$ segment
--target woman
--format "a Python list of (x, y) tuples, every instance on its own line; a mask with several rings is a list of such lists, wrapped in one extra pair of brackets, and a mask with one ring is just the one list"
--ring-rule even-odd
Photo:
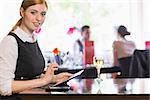
[[(63, 73), (56, 75), (54, 75), (54, 71), (57, 70), (57, 64), (50, 64), (46, 71), (45, 75), (41, 77), (40, 76), (44, 70), (45, 65), (44, 62), (45, 62), (42, 54), (37, 42), (36, 37), (33, 33), (40, 28), (43, 23), (44, 22), (46, 13), (48, 8), (47, 4), (45, 0), (23, 0), (20, 10), (20, 14), (21, 18), (13, 28), (11, 32), (3, 39), (0, 45), (0, 91), (1, 95), (11, 95), (25, 90), (43, 86), (48, 84), (51, 83), (56, 83), (64, 80), (70, 77), (72, 75), (68, 73)], [(41, 78), (37, 78), (37, 76), (39, 77)]]
[(118, 40), (114, 41), (113, 44), (114, 60), (114, 66), (119, 66), (121, 69), (121, 75), (118, 77), (129, 77), (129, 69), (130, 65), (131, 57), (132, 56), (134, 51), (136, 48), (135, 43), (133, 41), (129, 41), (124, 37), (131, 34), (129, 33), (131, 32), (128, 32), (126, 27), (122, 25), (121, 24), (118, 28), (117, 32), (118, 38)]

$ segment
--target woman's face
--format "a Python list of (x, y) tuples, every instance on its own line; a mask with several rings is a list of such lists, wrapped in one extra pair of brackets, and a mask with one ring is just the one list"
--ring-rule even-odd
[(22, 7), (21, 10), (21, 14), (23, 18), (21, 26), (23, 26), (24, 31), (29, 33), (33, 33), (33, 31), (37, 30), (43, 23), (45, 19), (45, 14), (46, 16), (47, 9), (45, 5), (46, 4), (38, 4), (28, 7), (25, 11)]

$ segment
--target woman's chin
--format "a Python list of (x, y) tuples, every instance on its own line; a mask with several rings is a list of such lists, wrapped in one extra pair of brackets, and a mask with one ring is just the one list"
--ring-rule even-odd
[(35, 29), (35, 33), (40, 33), (41, 32), (41, 28), (39, 27)]

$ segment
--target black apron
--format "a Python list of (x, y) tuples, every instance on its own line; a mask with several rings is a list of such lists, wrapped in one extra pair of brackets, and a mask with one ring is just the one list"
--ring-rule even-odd
[[(16, 67), (15, 76), (15, 80), (27, 80), (34, 79), (44, 71), (45, 63), (44, 58), (38, 45), (37, 41), (33, 43), (25, 42), (24, 42), (15, 34), (11, 32), (7, 35), (11, 35), (11, 36), (15, 37), (16, 40), (18, 45), (18, 57)], [(21, 97), (18, 96), (18, 94), (14, 94), (11, 96), (7, 96), (1, 97), (1, 100), (21, 100)]]

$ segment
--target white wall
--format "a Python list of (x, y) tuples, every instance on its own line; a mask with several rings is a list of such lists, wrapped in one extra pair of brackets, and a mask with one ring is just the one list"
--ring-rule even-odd
[(150, 41), (150, 11), (149, 13), (150, 9), (150, 5), (149, 7), (150, 1), (148, 0), (142, 0), (144, 1), (143, 4), (143, 34), (145, 34), (144, 40), (149, 41)]
[(21, 1), (23, 0), (2, 0), (0, 4), (0, 42), (4, 36), (8, 34), (8, 33), (15, 24), (20, 17), (19, 14), (19, 8), (21, 4)]

